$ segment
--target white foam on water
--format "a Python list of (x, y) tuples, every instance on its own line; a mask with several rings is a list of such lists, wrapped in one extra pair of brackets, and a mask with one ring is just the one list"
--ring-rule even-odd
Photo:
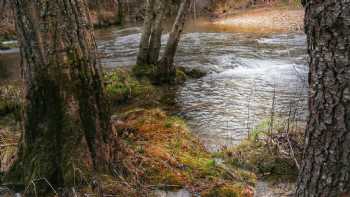
[(285, 34), (281, 34), (283, 35), (278, 35), (273, 37), (263, 38), (257, 39), (257, 42), (261, 44), (279, 44), (290, 45), (305, 46), (306, 44), (305, 39), (306, 41), (306, 35), (302, 34), (291, 35)]

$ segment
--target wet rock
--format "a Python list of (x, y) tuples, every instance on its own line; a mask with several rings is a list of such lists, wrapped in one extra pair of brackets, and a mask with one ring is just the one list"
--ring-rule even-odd
[(185, 76), (189, 76), (188, 77), (197, 79), (205, 76), (206, 74), (207, 76), (207, 72), (203, 70), (196, 68), (191, 68), (179, 66), (179, 67), (176, 68), (180, 71), (181, 71), (187, 75)]

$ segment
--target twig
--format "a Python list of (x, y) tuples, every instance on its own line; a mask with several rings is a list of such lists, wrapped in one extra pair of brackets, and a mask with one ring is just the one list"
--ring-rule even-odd
[(57, 191), (56, 191), (46, 178), (38, 178), (40, 179), (35, 179), (31, 180), (31, 184), (27, 186), (24, 192), (25, 194), (30, 187), (30, 185), (33, 185), (35, 194), (35, 196), (37, 196), (36, 187), (35, 181), (36, 182), (41, 181), (45, 181), (49, 186), (53, 192), (57, 195), (58, 195)]
[[(43, 180), (49, 185), (53, 192), (57, 195), (58, 194), (54, 188), (49, 182), (46, 178), (42, 178), (42, 180)], [(39, 180), (40, 180), (40, 179), (39, 178)]]
[(163, 188), (180, 188), (183, 186), (179, 185), (172, 185), (164, 184), (161, 184), (157, 185), (149, 185), (146, 187), (153, 188), (158, 188), (156, 189)]
[(291, 155), (298, 169), (299, 170), (300, 170), (300, 166), (295, 156), (295, 153), (290, 141), (288, 132), (287, 135), (287, 140), (291, 153)]

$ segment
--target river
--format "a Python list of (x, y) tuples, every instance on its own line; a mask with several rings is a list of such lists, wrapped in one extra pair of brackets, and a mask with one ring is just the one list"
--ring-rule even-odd
[[(271, 115), (272, 109), (276, 116), (285, 116), (292, 106), (297, 108), (297, 116), (301, 121), (305, 120), (306, 115), (307, 81), (307, 58), (305, 38), (304, 33), (240, 33), (233, 29), (228, 29), (213, 25), (205, 25), (198, 23), (192, 23), (188, 27), (181, 41), (176, 58), (176, 64), (182, 66), (201, 69), (207, 71), (208, 75), (200, 79), (191, 79), (178, 89), (176, 95), (176, 101), (179, 107), (178, 114), (187, 120), (194, 133), (198, 135), (210, 149), (216, 149), (224, 145), (236, 144), (248, 135), (249, 131)], [(142, 28), (137, 27), (115, 28), (96, 30), (98, 48), (103, 57), (101, 61), (105, 69), (110, 69), (122, 66), (132, 66), (135, 62)], [(8, 52), (1, 51), (0, 62), (0, 84), (19, 78), (18, 51), (13, 50)], [(166, 41), (167, 34), (162, 37), (163, 45)]]
[[(189, 26), (181, 41), (176, 58), (176, 64), (181, 66), (201, 69), (207, 71), (208, 75), (200, 79), (189, 80), (177, 91), (176, 98), (179, 114), (185, 118), (192, 129), (205, 143), (211, 149), (217, 149), (224, 145), (233, 145), (239, 143), (242, 139), (247, 137), (249, 131), (271, 115), (273, 109), (275, 116), (287, 116), (291, 106), (296, 109), (297, 115), (300, 121), (304, 121), (306, 116), (307, 80), (307, 58), (305, 37), (304, 33), (240, 33), (233, 29), (224, 29), (219, 26), (198, 24), (194, 24)], [(123, 30), (111, 29), (97, 32), (99, 50), (107, 56), (102, 61), (106, 68), (112, 68), (125, 65), (131, 65), (135, 63), (140, 36), (141, 28), (128, 28)], [(168, 35), (162, 37), (162, 43), (165, 44)]]

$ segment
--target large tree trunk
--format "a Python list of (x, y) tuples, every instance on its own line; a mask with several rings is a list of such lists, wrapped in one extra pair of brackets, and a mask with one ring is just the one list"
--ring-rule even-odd
[(159, 82), (165, 82), (170, 83), (174, 80), (176, 76), (176, 72), (174, 64), (174, 59), (178, 45), (185, 23), (187, 14), (188, 14), (191, 3), (191, 0), (182, 0), (181, 4), (179, 8), (177, 16), (169, 36), (163, 57), (162, 58), (158, 67), (158, 74), (157, 72)]
[(39, 0), (11, 0), (12, 5), (15, 11), (17, 32), (23, 61), (23, 74), (25, 85), (25, 96), (26, 100), (25, 113), (25, 130), (18, 160), (6, 178), (10, 181), (22, 181), (26, 184), (33, 180), (44, 178), (56, 187), (64, 187), (73, 185), (75, 181), (80, 179), (79, 172), (94, 172), (98, 170), (105, 170), (112, 159), (113, 150), (109, 144), (112, 139), (109, 127), (109, 114), (106, 110), (107, 105), (104, 99), (103, 85), (101, 81), (100, 68), (96, 61), (96, 47), (87, 4), (86, 0), (59, 0), (55, 1)]
[(306, 15), (305, 22), (310, 60), (309, 86), (309, 105), (310, 115), (306, 132), (306, 140), (304, 158), (297, 185), (297, 189), (296, 196), (301, 197), (335, 197), (350, 196), (350, 4), (348, 0), (327, 0), (321, 1), (309, 0), (304, 2), (306, 7)]

